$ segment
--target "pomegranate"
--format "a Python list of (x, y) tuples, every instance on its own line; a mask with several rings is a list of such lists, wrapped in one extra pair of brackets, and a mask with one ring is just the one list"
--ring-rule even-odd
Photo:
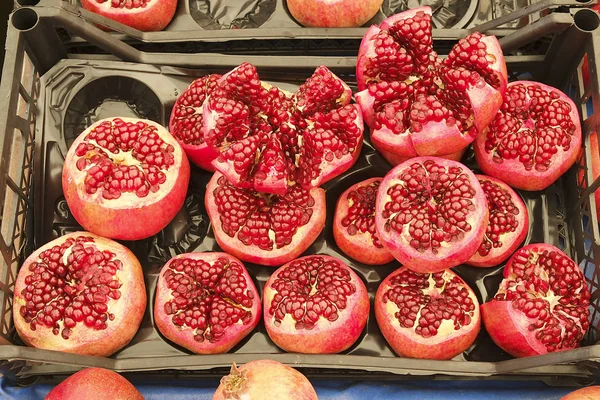
[(177, 5), (177, 0), (81, 0), (82, 7), (90, 11), (141, 31), (162, 31), (171, 21), (175, 13)]
[(279, 266), (299, 256), (314, 242), (324, 228), (326, 215), (325, 192), (320, 187), (307, 190), (297, 186), (292, 187), (285, 195), (271, 195), (233, 186), (224, 176), (216, 172), (208, 183), (205, 198), (205, 204), (217, 243), (225, 251), (245, 261), (270, 266)]
[(553, 183), (574, 164), (581, 146), (581, 129), (579, 116), (575, 104), (563, 93), (557, 89), (540, 83), (527, 81), (517, 81), (509, 83), (504, 104), (490, 125), (489, 129), (478, 136), (474, 143), (475, 156), (478, 164), (484, 173), (502, 180), (514, 188), (533, 191), (545, 189)]
[(316, 354), (325, 354), (338, 353), (347, 349), (356, 342), (365, 327), (369, 312), (369, 298), (365, 285), (351, 268), (340, 260), (326, 255), (312, 255), (299, 258), (281, 267), (273, 273), (264, 287), (263, 302), (265, 327), (270, 338), (279, 347), (288, 352)]
[(363, 112), (363, 116), (371, 131), (371, 141), (378, 150), (406, 158), (428, 155), (446, 155), (463, 151), (474, 139), (477, 133), (483, 131), (492, 120), (500, 107), (507, 83), (507, 73), (503, 55), (499, 43), (495, 37), (474, 33), (458, 42), (442, 62), (433, 50), (431, 8), (425, 6), (399, 13), (387, 19), (379, 26), (374, 25), (367, 31), (360, 45), (356, 70), (359, 92), (355, 97)]
[(394, 259), (380, 241), (375, 228), (375, 200), (382, 178), (371, 178), (351, 186), (340, 197), (337, 204), (334, 219), (333, 234), (335, 242), (346, 255), (359, 262), (370, 265), (379, 265), (389, 263)]
[(600, 386), (591, 386), (583, 388), (574, 391), (561, 398), (560, 400), (596, 400), (600, 398)]
[(502, 181), (485, 175), (476, 175), (486, 196), (489, 213), (489, 223), (483, 239), (478, 249), (466, 264), (478, 267), (492, 267), (500, 264), (513, 254), (527, 236), (529, 225), (528, 211), (519, 195)]
[(549, 244), (531, 244), (516, 251), (509, 260), (504, 270), (504, 278), (495, 297), (480, 307), (485, 327), (495, 343), (506, 352), (516, 357), (523, 357), (577, 348), (590, 324), (590, 293), (583, 274), (578, 265), (559, 249)]
[(85, 229), (102, 236), (121, 240), (138, 240), (152, 236), (168, 225), (182, 207), (186, 197), (190, 174), (189, 163), (181, 147), (165, 128), (152, 121), (129, 118), (111, 118), (97, 121), (75, 139), (68, 152), (63, 166), (62, 183), (65, 198), (74, 217)]
[[(591, 159), (592, 173), (591, 177), (595, 180), (600, 176), (600, 150), (598, 144), (598, 137), (596, 132), (590, 132), (590, 150), (592, 158)], [(597, 217), (600, 216), (600, 189), (597, 189), (594, 193), (595, 200), (596, 206)], [(583, 182), (583, 175), (585, 172), (582, 168), (577, 175), (579, 175), (578, 179), (585, 186)], [(589, 184), (591, 185), (594, 181), (590, 181)], [(583, 147), (580, 151), (583, 152)]]
[(109, 356), (127, 345), (136, 333), (141, 323), (146, 305), (146, 294), (141, 265), (132, 252), (118, 243), (87, 232), (74, 232), (60, 237), (42, 246), (28, 257), (21, 267), (15, 284), (13, 312), (14, 325), (20, 337), (27, 345), (43, 349), (98, 356)]
[[(403, 162), (408, 160), (413, 157), (405, 157), (389, 152), (384, 151), (379, 151), (383, 158), (389, 163), (393, 166), (395, 166)], [(465, 148), (457, 152), (447, 155), (441, 155), (437, 157), (448, 159), (455, 161), (461, 161), (462, 158), (467, 148)]]
[(309, 380), (302, 374), (293, 368), (273, 360), (256, 360), (245, 364), (238, 369), (234, 362), (230, 374), (222, 378), (219, 386), (213, 396), (213, 400), (245, 399), (258, 400), (284, 399), (289, 400), (318, 400), (317, 395)]
[(141, 393), (126, 379), (117, 373), (112, 371), (100, 368), (86, 368), (72, 375), (63, 381), (48, 393), (44, 400), (95, 400), (100, 399), (123, 400), (143, 400)]
[(210, 147), (205, 143), (202, 128), (202, 106), (206, 97), (212, 92), (221, 76), (216, 74), (211, 74), (198, 79), (194, 80), (190, 86), (180, 95), (175, 103), (170, 117), (169, 128), (170, 133), (178, 140), (191, 162), (203, 169), (214, 172), (212, 161), (217, 157), (218, 153), (214, 148)]
[(413, 271), (422, 273), (439, 271), (456, 266), (470, 259), (481, 244), (488, 225), (488, 210), (484, 192), (475, 175), (465, 166), (458, 162), (436, 157), (416, 157), (398, 165), (386, 175), (379, 188), (376, 202), (375, 225), (381, 241), (396, 259)]
[(219, 84), (204, 102), (203, 111), (204, 137), (207, 144), (218, 150), (219, 155), (213, 162), (214, 167), (237, 187), (256, 190), (260, 192), (283, 195), (289, 186), (298, 185), (308, 189), (318, 186), (350, 168), (358, 157), (362, 144), (364, 126), (359, 106), (349, 104), (352, 95), (351, 90), (345, 83), (325, 67), (319, 67), (312, 76), (292, 95), (261, 81), (254, 66), (244, 63), (222, 77)]
[(173, 342), (189, 350), (199, 354), (214, 354), (227, 352), (249, 334), (258, 324), (261, 314), (260, 298), (251, 277), (243, 264), (237, 259), (225, 253), (186, 253), (174, 257), (162, 268), (157, 285), (154, 312), (155, 323), (162, 334)]
[(401, 267), (392, 273), (380, 284), (375, 297), (375, 313), (378, 325), (383, 335), (394, 351), (402, 357), (443, 360), (453, 358), (467, 349), (475, 341), (480, 329), (480, 316), (478, 300), (471, 288), (457, 275), (450, 270), (427, 274), (417, 273), (405, 267)]
[(286, 0), (287, 6), (290, 13), (302, 26), (311, 27), (340, 28), (347, 27), (360, 27), (366, 23), (377, 14), (384, 0)]

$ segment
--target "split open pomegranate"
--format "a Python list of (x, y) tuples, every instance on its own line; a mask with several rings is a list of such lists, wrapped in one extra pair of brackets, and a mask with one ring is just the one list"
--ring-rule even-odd
[(268, 335), (277, 346), (288, 352), (319, 354), (338, 353), (347, 349), (358, 339), (366, 324), (369, 312), (369, 298), (365, 285), (352, 269), (339, 259), (324, 255), (312, 255), (297, 259), (281, 267), (272, 274), (265, 286), (263, 296), (264, 320)]
[(159, 232), (172, 220), (182, 207), (186, 197), (190, 174), (189, 163), (180, 145), (166, 129), (153, 121), (128, 118), (108, 118), (94, 123), (75, 139), (68, 152), (63, 166), (62, 183), (65, 199), (74, 217), (86, 230), (105, 237), (126, 240), (137, 240), (146, 238)]
[(23, 264), (15, 281), (13, 312), (14, 325), (20, 337), (27, 345), (39, 348), (89, 355), (108, 356), (119, 350), (129, 343), (139, 328), (146, 306), (146, 294), (141, 265), (132, 252), (118, 243), (87, 232), (75, 232), (58, 238), (44, 245), (29, 256)]
[(469, 348), (479, 333), (480, 327), (479, 303), (473, 291), (460, 277), (450, 270), (427, 274), (416, 273), (403, 266), (392, 273), (380, 284), (375, 297), (375, 313), (378, 325), (384, 337), (396, 353), (404, 357), (428, 359), (451, 359)]
[(504, 269), (504, 278), (497, 293), (492, 300), (480, 306), (485, 327), (493, 341), (506, 352), (516, 357), (522, 357), (572, 349), (578, 347), (590, 324), (590, 293), (584, 276), (578, 265), (559, 249), (549, 244), (531, 244), (516, 251)]
[(257, 326), (261, 316), (261, 304), (258, 292), (245, 266), (237, 259), (225, 253), (189, 253), (175, 256), (163, 268), (158, 279), (154, 309), (154, 319), (157, 327), (164, 336), (173, 342), (195, 353), (204, 354), (225, 353), (237, 344)]
[(82, 7), (93, 12), (104, 16), (115, 21), (142, 31), (161, 31), (170, 23), (175, 13), (177, 5), (177, 0), (81, 0)]
[(398, 165), (387, 174), (380, 185), (376, 202), (375, 221), (377, 232), (381, 241), (394, 257), (404, 265), (416, 272), (436, 272), (459, 265), (470, 259), (482, 242), (488, 225), (488, 209), (484, 192), (474, 174), (464, 164), (436, 157), (416, 157)]
[(298, 185), (307, 189), (317, 187), (350, 168), (358, 157), (362, 144), (364, 126), (359, 106), (350, 104), (352, 92), (346, 84), (325, 67), (319, 67), (315, 72), (293, 95), (261, 81), (254, 66), (244, 63), (222, 77), (218, 85), (203, 104), (204, 139), (206, 143), (218, 151), (219, 155), (213, 162), (213, 166), (235, 186), (275, 194), (284, 194), (290, 186)]
[(426, 155), (445, 156), (462, 151), (488, 126), (501, 106), (507, 83), (507, 72), (502, 51), (496, 38), (476, 32), (459, 41), (444, 60), (439, 59), (433, 50), (431, 8), (425, 6), (409, 10), (390, 17), (379, 26), (370, 26), (361, 43), (357, 60), (356, 75), (360, 92), (356, 94), (356, 100), (363, 112), (363, 116), (371, 131), (371, 141), (378, 150), (407, 158)]
[(515, 188), (526, 190), (543, 190), (552, 184), (574, 164), (581, 147), (581, 128), (579, 115), (575, 105), (570, 98), (558, 89), (536, 82), (524, 81), (518, 81), (509, 83), (506, 95), (506, 100), (486, 132), (482, 132), (473, 143), (477, 162), (484, 173), (500, 179)]

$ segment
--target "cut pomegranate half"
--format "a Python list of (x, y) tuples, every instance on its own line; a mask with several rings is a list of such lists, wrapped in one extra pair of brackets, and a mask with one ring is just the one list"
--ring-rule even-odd
[(270, 266), (279, 266), (299, 256), (314, 242), (324, 228), (326, 215), (325, 192), (322, 188), (304, 189), (295, 185), (283, 196), (260, 193), (250, 189), (243, 189), (233, 186), (220, 172), (215, 172), (207, 187), (205, 198), (205, 204), (213, 229), (216, 241), (223, 250), (245, 261)]
[(450, 270), (429, 274), (416, 273), (403, 266), (392, 273), (380, 284), (375, 297), (375, 313), (378, 325), (384, 337), (397, 354), (404, 357), (427, 359), (451, 359), (466, 350), (472, 345), (480, 330), (480, 316), (478, 300), (471, 288), (457, 275)]
[(584, 276), (578, 265), (559, 249), (549, 244), (531, 244), (520, 249), (510, 258), (504, 270), (504, 278), (497, 293), (492, 300), (480, 306), (485, 327), (495, 343), (506, 352), (516, 357), (522, 357), (572, 349), (578, 347), (590, 324), (590, 293)]
[(177, 5), (177, 0), (81, 0), (82, 7), (93, 12), (104, 16), (115, 21), (139, 30), (148, 32), (155, 31), (161, 31), (170, 23), (175, 13)]

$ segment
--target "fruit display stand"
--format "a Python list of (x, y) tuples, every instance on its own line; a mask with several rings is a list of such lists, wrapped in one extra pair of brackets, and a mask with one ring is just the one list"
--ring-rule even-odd
[[(148, 294), (148, 308), (140, 329), (129, 346), (109, 358), (85, 356), (25, 347), (16, 334), (11, 318), (13, 291), (17, 271), (28, 254), (56, 236), (81, 229), (72, 217), (61, 191), (61, 172), (68, 145), (91, 121), (112, 116), (138, 116), (166, 125), (175, 100), (194, 78), (213, 72), (222, 73), (246, 61), (260, 69), (262, 78), (292, 91), (319, 65), (325, 65), (356, 89), (354, 73), (357, 59), (342, 52), (356, 54), (358, 43), (350, 40), (349, 48), (328, 56), (309, 54), (268, 52), (239, 55), (240, 49), (227, 54), (184, 52), (181, 46), (161, 39), (146, 48), (122, 41), (90, 24), (64, 7), (40, 5), (20, 8), (11, 15), (1, 89), (0, 121), (2, 165), (0, 180), (0, 250), (2, 254), (0, 285), (1, 337), (10, 344), (0, 347), (0, 359), (5, 361), (3, 373), (25, 379), (71, 373), (81, 368), (95, 366), (126, 372), (159, 371), (164, 374), (210, 378), (222, 375), (234, 361), (241, 364), (257, 358), (269, 358), (301, 368), (308, 376), (359, 379), (385, 379), (412, 376), (450, 376), (454, 378), (539, 379), (555, 385), (592, 382), (600, 355), (598, 344), (600, 240), (593, 192), (600, 186), (600, 179), (592, 183), (589, 138), (599, 122), (593, 111), (600, 108), (600, 82), (595, 60), (600, 60), (599, 16), (591, 10), (550, 14), (549, 25), (528, 25), (501, 38), (505, 51), (514, 50), (552, 32), (556, 33), (544, 54), (506, 55), (510, 78), (526, 77), (561, 87), (577, 104), (584, 122), (585, 150), (578, 165), (544, 192), (521, 192), (530, 213), (529, 233), (525, 243), (544, 242), (561, 248), (582, 266), (592, 292), (592, 324), (580, 349), (514, 360), (497, 348), (483, 330), (471, 348), (450, 362), (398, 358), (386, 344), (372, 314), (359, 340), (349, 349), (338, 355), (310, 355), (283, 353), (267, 337), (263, 323), (228, 354), (205, 356), (192, 354), (167, 341), (156, 329), (153, 321), (154, 289), (160, 268), (171, 257), (182, 252), (218, 250), (202, 201), (210, 174), (194, 167), (185, 206), (171, 225), (148, 240), (127, 243), (143, 264)], [(346, 261), (360, 275), (372, 298), (380, 282), (397, 267), (397, 263), (372, 268), (347, 259), (335, 246), (331, 229), (334, 202), (347, 187), (364, 179), (385, 174), (390, 167), (366, 140), (359, 160), (352, 169), (324, 185), (329, 211), (325, 230), (305, 254), (326, 253)], [(461, 266), (454, 269), (475, 291), (481, 303), (486, 301), (497, 291), (503, 267), (481, 270)], [(246, 264), (260, 291), (274, 268)], [(452, 29), (436, 31), (449, 43), (467, 35), (469, 30)], [(62, 42), (56, 27), (80, 39), (77, 45)], [(580, 68), (585, 53), (589, 59), (589, 80), (584, 79)], [(476, 170), (473, 154), (467, 154), (462, 162)], [(194, 41), (211, 40), (197, 36)]]

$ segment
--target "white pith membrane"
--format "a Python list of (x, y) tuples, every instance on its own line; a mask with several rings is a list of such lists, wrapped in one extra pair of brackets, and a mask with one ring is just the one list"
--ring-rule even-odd
[[(473, 321), (479, 320), (479, 303), (474, 293), (463, 280), (450, 270), (446, 270), (432, 274), (421, 274), (413, 272), (406, 268), (403, 268), (387, 282), (388, 287), (383, 298), (386, 312), (389, 316), (395, 329), (412, 331), (411, 340), (426, 343), (434, 341), (441, 341), (460, 335), (474, 327)], [(462, 304), (454, 300), (458, 295), (462, 297)]]

